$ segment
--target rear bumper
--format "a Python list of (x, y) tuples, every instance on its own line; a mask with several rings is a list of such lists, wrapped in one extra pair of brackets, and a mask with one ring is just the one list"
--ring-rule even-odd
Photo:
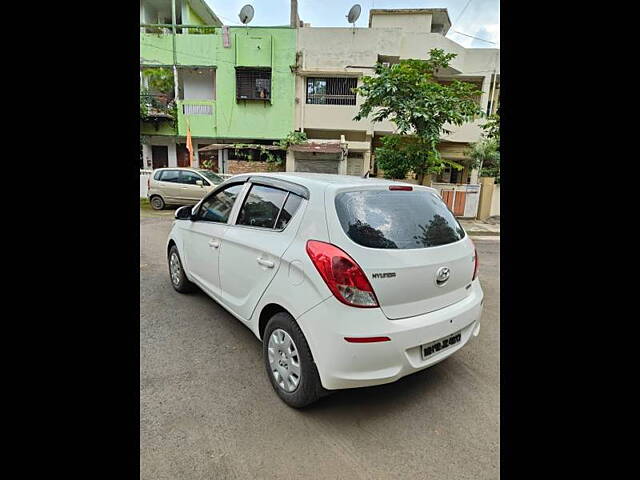
[[(472, 337), (479, 334), (483, 295), (479, 280), (474, 280), (470, 295), (454, 305), (426, 314), (399, 320), (388, 320), (380, 309), (361, 309), (345, 306), (332, 296), (297, 318), (310, 346), (323, 386), (329, 390), (377, 385), (392, 382), (400, 378), (428, 367), (443, 360), (463, 347)], [(461, 332), (461, 341), (454, 346), (433, 355), (426, 360), (422, 360), (420, 346), (457, 332)], [(371, 343), (347, 343), (343, 337), (368, 337), (387, 336), (391, 341)]]

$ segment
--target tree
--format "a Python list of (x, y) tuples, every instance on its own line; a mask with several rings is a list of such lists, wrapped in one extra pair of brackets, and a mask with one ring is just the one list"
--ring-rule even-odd
[(495, 114), (488, 117), (487, 122), (482, 126), (483, 132), (481, 140), (471, 145), (471, 149), (466, 153), (471, 157), (470, 168), (478, 168), (480, 176), (496, 177), (496, 183), (500, 183), (500, 119), (499, 114)]
[(472, 158), (469, 167), (473, 169), (478, 168), (480, 171), (480, 176), (489, 176), (496, 177), (499, 184), (500, 163), (499, 138), (494, 138), (484, 137), (478, 142), (472, 144), (471, 149), (466, 153)]
[(356, 89), (357, 93), (365, 98), (354, 120), (358, 121), (371, 116), (373, 123), (389, 119), (397, 126), (398, 133), (382, 139), (383, 147), (376, 150), (376, 161), (389, 177), (402, 178), (409, 172), (416, 173), (421, 184), (425, 174), (439, 171), (448, 164), (460, 169), (462, 165), (442, 159), (437, 148), (442, 134), (451, 133), (443, 127), (446, 123), (459, 126), (481, 112), (474, 98), (481, 93), (474, 85), (455, 80), (446, 86), (435, 79), (436, 74), (447, 67), (456, 54), (446, 53), (440, 49), (431, 49), (427, 60), (407, 59), (390, 66), (376, 65), (376, 77), (364, 77), (362, 86)]

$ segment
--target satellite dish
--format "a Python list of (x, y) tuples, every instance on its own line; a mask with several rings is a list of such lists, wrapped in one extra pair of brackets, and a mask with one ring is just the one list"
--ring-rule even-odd
[(253, 19), (254, 13), (254, 9), (251, 5), (247, 4), (248, 5), (243, 6), (241, 10), (240, 9), (239, 17), (241, 22), (246, 25), (247, 24)]
[(358, 4), (354, 4), (351, 8), (346, 16), (349, 23), (354, 24), (358, 19), (361, 13), (361, 6)]

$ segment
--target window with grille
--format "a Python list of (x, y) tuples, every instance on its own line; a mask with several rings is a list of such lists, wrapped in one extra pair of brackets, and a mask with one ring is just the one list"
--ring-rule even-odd
[(322, 78), (312, 77), (307, 77), (307, 93), (306, 104), (313, 104), (340, 105), (356, 105), (356, 93), (351, 91), (357, 87), (357, 78), (351, 77)]
[(237, 100), (271, 100), (271, 68), (246, 68), (236, 67), (236, 96)]

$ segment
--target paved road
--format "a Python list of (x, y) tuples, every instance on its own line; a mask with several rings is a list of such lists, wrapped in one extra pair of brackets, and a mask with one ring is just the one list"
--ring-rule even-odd
[(140, 455), (142, 480), (287, 478), (344, 479), (410, 478), (415, 479), (499, 479), (499, 466), (499, 240), (477, 240), (482, 281), (486, 296), (481, 334), (459, 352), (438, 365), (385, 386), (340, 391), (301, 411), (289, 408), (276, 397), (263, 369), (260, 344), (250, 331), (204, 294), (179, 295), (170, 285), (163, 249), (172, 220), (171, 216), (149, 216), (141, 219), (140, 330)]

